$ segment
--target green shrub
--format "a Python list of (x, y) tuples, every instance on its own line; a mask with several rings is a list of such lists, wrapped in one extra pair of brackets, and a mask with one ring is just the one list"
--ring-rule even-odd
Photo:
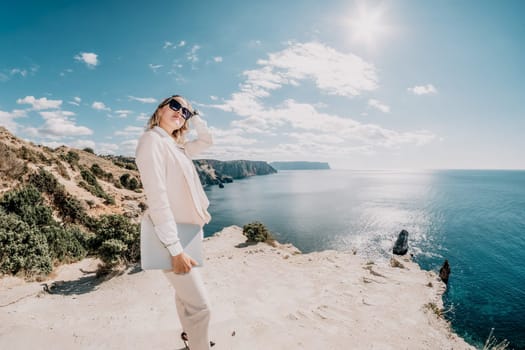
[(255, 221), (250, 223), (243, 226), (243, 235), (247, 236), (248, 241), (255, 242), (265, 242), (274, 240), (271, 234), (265, 226), (261, 222)]
[(0, 272), (13, 275), (21, 273), (27, 276), (46, 275), (52, 271), (52, 261), (49, 252), (48, 244), (45, 236), (37, 227), (31, 226), (22, 221), (19, 217), (13, 214), (9, 214), (0, 209), (0, 247)]
[(52, 226), (45, 226), (40, 229), (46, 238), (49, 249), (50, 258), (54, 261), (62, 263), (69, 263), (77, 261), (85, 257), (87, 253), (87, 236), (78, 226), (65, 226), (54, 225)]
[(4, 209), (6, 213), (13, 213), (19, 216), (22, 221), (32, 226), (40, 226), (54, 224), (55, 222), (52, 216), (52, 211), (48, 206), (44, 204), (43, 199), (39, 191), (32, 185), (16, 189), (6, 192), (0, 200), (0, 206)]
[(87, 169), (82, 169), (81, 174), (82, 178), (87, 182), (80, 181), (78, 185), (84, 188), (97, 197), (105, 199), (105, 203), (111, 205), (115, 204), (114, 198), (106, 193), (99, 184), (95, 176)]
[(112, 181), (113, 177), (113, 175), (109, 172), (105, 172), (97, 163), (93, 163), (90, 169), (94, 176), (95, 176), (100, 179), (107, 181)]
[(110, 268), (120, 263), (130, 264), (138, 261), (140, 253), (140, 246), (139, 225), (132, 223), (126, 216), (111, 214), (113, 215), (103, 215), (96, 219), (91, 218), (88, 227), (95, 234), (88, 240), (88, 246), (91, 252), (99, 256), (106, 266)]
[(32, 173), (29, 177), (29, 183), (31, 184), (41, 192), (44, 192), (50, 194), (54, 194), (59, 186), (61, 186), (55, 176), (49, 172), (42, 168), (40, 168), (38, 173)]
[(66, 191), (64, 186), (58, 182), (54, 175), (41, 168), (38, 173), (31, 174), (28, 181), (39, 190), (52, 196), (54, 204), (57, 208), (59, 215), (64, 222), (73, 223), (83, 223), (86, 213), (80, 201), (68, 193)]
[(93, 154), (95, 154), (93, 149), (89, 147), (85, 147), (83, 150), (83, 151)]
[(87, 215), (84, 208), (79, 200), (75, 197), (68, 193), (63, 188), (59, 188), (54, 194), (54, 203), (58, 210), (60, 216), (63, 221), (67, 223), (77, 223), (81, 224), (85, 222)]
[(134, 191), (140, 187), (140, 185), (137, 179), (133, 177), (128, 173), (124, 173), (120, 178), (120, 184), (125, 188)]
[(82, 169), (80, 173), (82, 178), (90, 185), (95, 186), (99, 186), (95, 176), (90, 171), (86, 169)]
[(102, 243), (98, 251), (99, 258), (104, 262), (107, 268), (111, 268), (116, 266), (123, 261), (122, 257), (126, 254), (127, 249), (127, 245), (119, 239), (108, 239)]
[(64, 155), (61, 155), (61, 158), (65, 161), (69, 163), (72, 170), (75, 170), (75, 167), (78, 167), (79, 165), (78, 163), (80, 159), (79, 154), (73, 151), (68, 151), (68, 153)]
[(136, 190), (139, 186), (139, 184), (136, 178), (135, 179), (134, 177), (130, 179), (128, 183), (128, 188), (131, 190)]

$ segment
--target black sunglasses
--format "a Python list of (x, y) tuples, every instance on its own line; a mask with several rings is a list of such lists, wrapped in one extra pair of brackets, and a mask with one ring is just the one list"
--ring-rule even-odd
[(174, 111), (180, 111), (184, 119), (187, 120), (198, 113), (192, 112), (188, 109), (182, 106), (176, 99), (172, 98), (168, 103), (169, 104), (169, 108), (173, 110)]

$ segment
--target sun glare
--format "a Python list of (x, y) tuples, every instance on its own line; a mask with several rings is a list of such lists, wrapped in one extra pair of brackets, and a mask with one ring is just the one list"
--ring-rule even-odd
[(350, 27), (352, 40), (370, 46), (375, 46), (380, 38), (386, 34), (387, 30), (384, 15), (384, 9), (381, 7), (372, 8), (368, 7), (364, 4), (362, 4), (353, 10), (347, 22)]

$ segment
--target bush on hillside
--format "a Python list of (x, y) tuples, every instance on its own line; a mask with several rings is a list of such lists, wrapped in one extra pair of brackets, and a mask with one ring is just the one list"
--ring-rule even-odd
[(243, 226), (243, 235), (245, 235), (250, 242), (269, 242), (274, 240), (271, 234), (265, 226), (265, 225), (257, 221), (255, 221), (250, 223)]
[(115, 204), (114, 198), (108, 194), (104, 191), (91, 171), (87, 169), (81, 169), (81, 175), (85, 182), (80, 180), (79, 185), (84, 188), (97, 197), (105, 199), (105, 204)]
[(41, 232), (45, 236), (49, 249), (49, 255), (52, 260), (61, 263), (70, 263), (78, 261), (85, 257), (87, 254), (87, 244), (88, 236), (77, 226), (67, 226), (53, 225), (51, 226), (45, 226), (41, 228)]
[(89, 225), (89, 229), (95, 234), (89, 238), (88, 244), (90, 251), (96, 254), (105, 264), (104, 268), (110, 269), (122, 263), (127, 265), (138, 261), (140, 254), (140, 246), (139, 225), (133, 223), (125, 216), (113, 214), (114, 215), (103, 215), (96, 219), (91, 218)]
[(97, 163), (93, 163), (90, 169), (91, 171), (96, 177), (106, 181), (111, 181), (113, 180), (113, 176), (112, 173), (108, 172), (105, 172)]
[(41, 192), (47, 193), (52, 195), (56, 192), (58, 187), (62, 185), (58, 181), (54, 175), (42, 168), (41, 167), (37, 173), (32, 173), (29, 177), (29, 183), (39, 190)]
[(125, 188), (130, 190), (135, 191), (141, 186), (138, 180), (130, 175), (129, 173), (124, 173), (120, 178), (120, 184)]
[(58, 181), (54, 175), (41, 168), (38, 173), (31, 174), (29, 178), (29, 183), (37, 188), (41, 192), (46, 193), (52, 196), (53, 202), (57, 208), (58, 214), (63, 221), (67, 223), (83, 223), (86, 215), (85, 210), (80, 201), (73, 196), (66, 192), (65, 187), (61, 184)]
[(66, 223), (74, 223), (83, 224), (87, 216), (85, 209), (82, 204), (77, 198), (70, 194), (65, 191), (65, 189), (59, 189), (54, 195), (54, 203), (58, 209), (59, 214), (61, 219)]
[(72, 151), (68, 151), (68, 153), (67, 154), (63, 154), (60, 156), (62, 160), (63, 160), (69, 163), (72, 170), (76, 170), (74, 169), (79, 166), (78, 161), (79, 163), (80, 157), (77, 152)]
[(93, 149), (89, 147), (85, 147), (83, 150), (83, 151), (93, 154), (95, 154)]
[(49, 274), (52, 270), (52, 262), (46, 237), (37, 227), (31, 226), (21, 220), (17, 215), (6, 213), (0, 208), (0, 245), (2, 248), (0, 251), (0, 272), (6, 274), (22, 274), (27, 277), (31, 277)]
[(44, 204), (43, 199), (40, 193), (33, 185), (28, 185), (30, 186), (23, 187), (6, 192), (0, 200), (0, 206), (4, 209), (6, 213), (12, 213), (18, 215), (21, 220), (31, 226), (41, 226), (53, 224), (55, 223), (51, 210), (48, 206)]

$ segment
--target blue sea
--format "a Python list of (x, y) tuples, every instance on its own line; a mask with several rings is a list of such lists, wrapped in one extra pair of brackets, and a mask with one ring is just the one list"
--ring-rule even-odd
[(233, 223), (240, 226), (255, 220), (261, 221), (272, 231), (279, 241), (292, 243), (305, 253), (329, 249), (344, 250), (355, 248), (359, 254), (372, 259), (387, 259), (391, 253), (393, 243), (402, 229), (409, 231), (409, 252), (413, 253), (415, 260), (423, 269), (438, 271), (446, 258), (449, 262), (452, 270), (447, 290), (443, 297), (448, 318), (457, 333), (475, 346), (482, 347), (492, 328), (497, 339), (511, 341), (510, 348), (525, 349), (525, 171), (460, 170), (396, 171), (307, 170), (303, 171), (281, 171), (277, 174), (251, 177), (228, 184), (222, 190), (215, 185), (206, 189), (213, 219), (205, 228), (206, 237)]

